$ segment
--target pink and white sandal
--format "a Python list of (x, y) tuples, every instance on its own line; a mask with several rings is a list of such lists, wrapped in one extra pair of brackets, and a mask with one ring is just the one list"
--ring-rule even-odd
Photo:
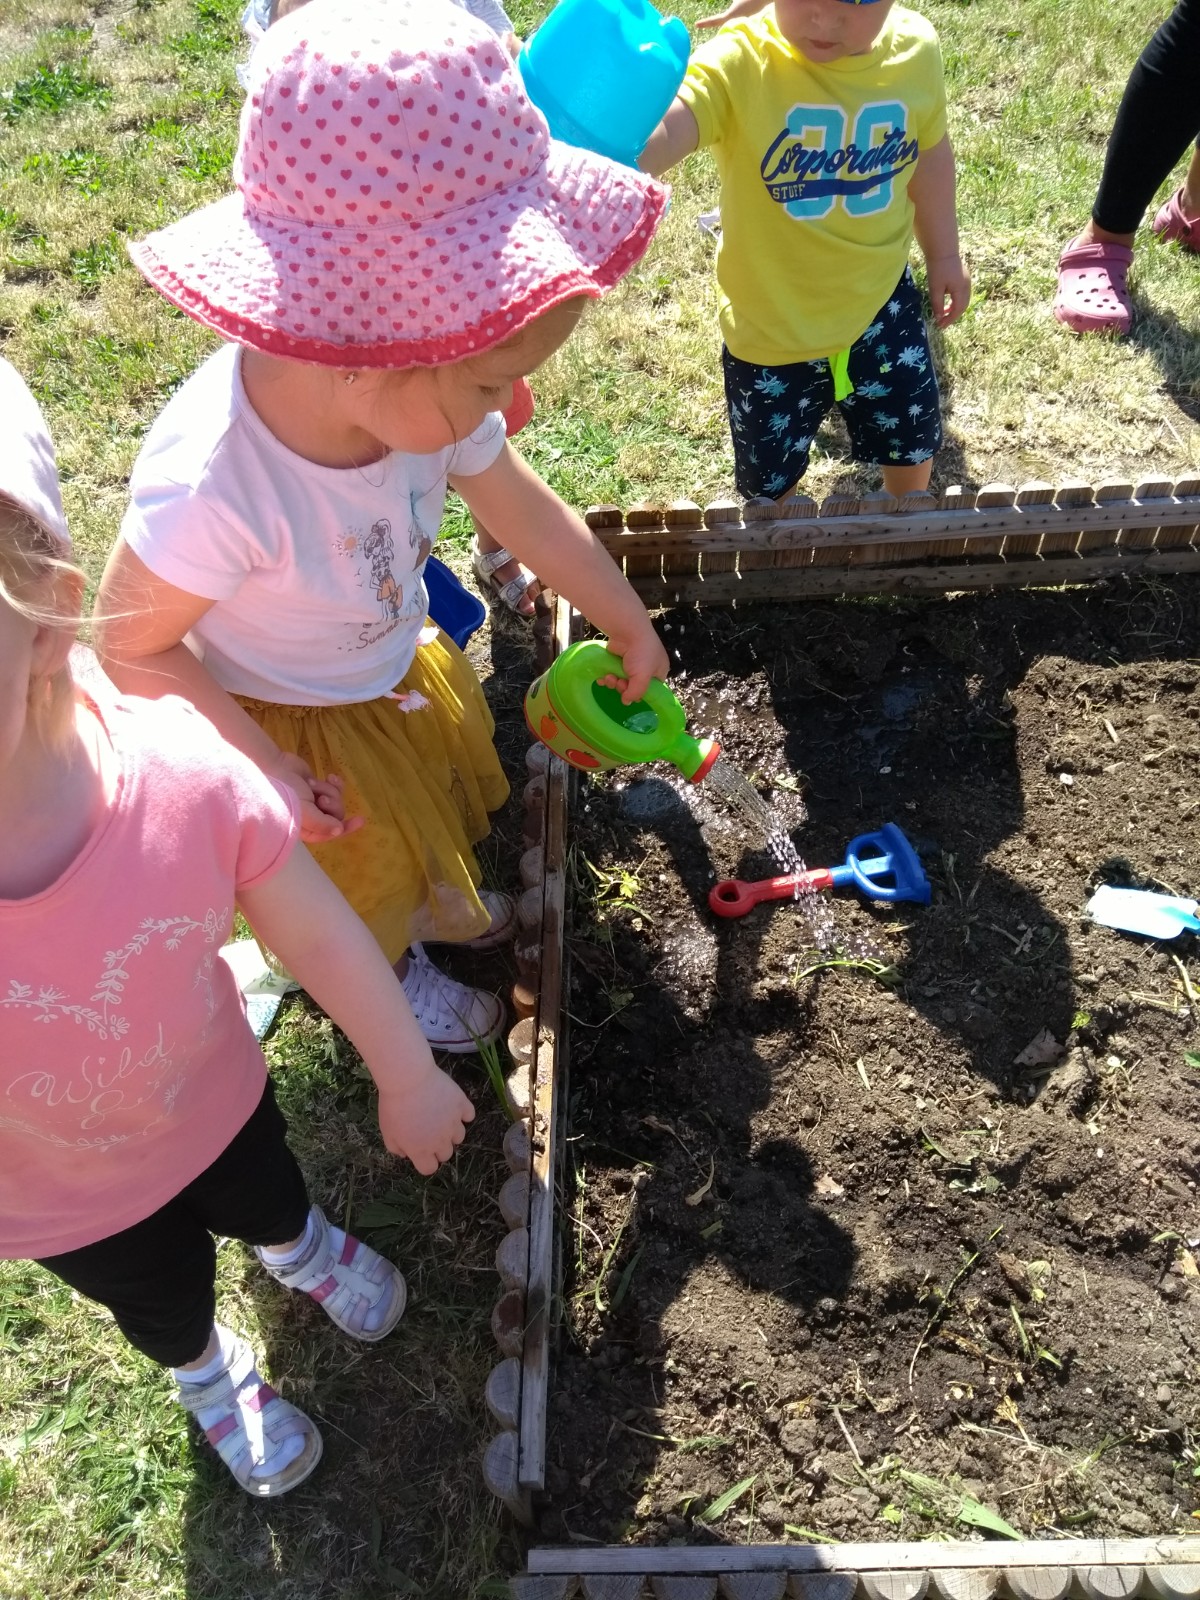
[(399, 1269), (362, 1241), (331, 1227), (319, 1206), (310, 1210), (312, 1237), (302, 1254), (293, 1262), (277, 1263), (256, 1246), (256, 1255), (269, 1274), (285, 1286), (311, 1296), (342, 1331), (363, 1342), (377, 1342), (390, 1333), (405, 1312), (406, 1283)]
[[(179, 1383), (178, 1401), (199, 1420), (200, 1413), (220, 1413), (202, 1429), (241, 1489), (259, 1498), (281, 1495), (309, 1478), (322, 1458), (323, 1440), (311, 1418), (284, 1399), (259, 1374), (251, 1347), (240, 1339), (235, 1341), (233, 1358), (225, 1369), (208, 1384)], [(280, 1470), (255, 1475), (255, 1471), (292, 1440), (301, 1446)]]
[(1159, 210), (1152, 225), (1152, 232), (1164, 240), (1177, 242), (1187, 251), (1200, 254), (1200, 217), (1188, 218), (1182, 208), (1183, 187), (1180, 187)]
[(1127, 276), (1134, 255), (1130, 247), (1106, 242), (1083, 243), (1073, 239), (1059, 257), (1057, 286), (1053, 304), (1054, 318), (1074, 332), (1128, 334), (1132, 324), (1133, 309), (1127, 286)]

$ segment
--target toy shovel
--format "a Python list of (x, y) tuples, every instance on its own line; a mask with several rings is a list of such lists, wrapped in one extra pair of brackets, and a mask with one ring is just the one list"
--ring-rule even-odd
[(1105, 926), (1166, 940), (1174, 939), (1183, 931), (1200, 932), (1197, 901), (1138, 889), (1101, 885), (1093, 894), (1086, 908), (1093, 920)]
[(931, 887), (914, 848), (897, 825), (888, 822), (876, 833), (860, 835), (849, 844), (844, 864), (753, 882), (732, 879), (719, 881), (709, 892), (709, 906), (717, 915), (729, 918), (745, 916), (761, 900), (792, 899), (802, 892), (852, 886), (869, 898), (890, 902), (905, 901), (928, 904), (931, 898)]

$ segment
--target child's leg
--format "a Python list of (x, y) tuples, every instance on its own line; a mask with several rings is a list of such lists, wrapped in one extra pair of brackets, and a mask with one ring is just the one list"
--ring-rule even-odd
[(883, 487), (890, 494), (897, 497), (912, 493), (922, 492), (928, 488), (931, 477), (933, 456), (923, 462), (911, 465), (884, 464), (882, 468)]
[(780, 498), (790, 490), (807, 469), (812, 440), (833, 399), (833, 383), (828, 361), (798, 362), (771, 368), (746, 362), (723, 349), (723, 366), (726, 397), (735, 457), (735, 482), (739, 493), (748, 499), (757, 497)]
[(311, 1207), (302, 1174), (286, 1141), (287, 1126), (268, 1080), (257, 1109), (220, 1157), (181, 1193), (180, 1200), (205, 1229), (252, 1244), (264, 1266), (276, 1279), (313, 1296), (339, 1328), (359, 1339), (373, 1341), (384, 1337), (400, 1319), (407, 1299), (404, 1279), (396, 1268), (368, 1246), (329, 1225), (318, 1207)]
[(281, 1493), (307, 1478), (321, 1457), (322, 1443), (314, 1424), (263, 1381), (249, 1346), (214, 1321), (215, 1252), (211, 1235), (176, 1197), (143, 1221), (91, 1245), (42, 1260), (40, 1264), (87, 1297), (108, 1307), (128, 1341), (152, 1360), (171, 1369), (179, 1384), (179, 1400), (191, 1411), (241, 1487), (260, 1497)]
[(907, 268), (895, 291), (850, 351), (849, 374), (855, 392), (840, 404), (850, 432), (854, 459), (882, 466), (885, 489), (895, 496), (928, 488), (933, 458), (942, 443), (940, 399), (920, 295)]

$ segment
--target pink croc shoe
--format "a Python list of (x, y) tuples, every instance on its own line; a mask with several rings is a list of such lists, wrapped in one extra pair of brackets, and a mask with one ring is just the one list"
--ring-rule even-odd
[(1165, 240), (1177, 242), (1186, 250), (1200, 254), (1200, 218), (1187, 218), (1182, 207), (1183, 190), (1181, 186), (1159, 210), (1152, 225), (1152, 232)]
[(1112, 243), (1082, 243), (1073, 239), (1059, 257), (1057, 286), (1053, 306), (1054, 315), (1058, 321), (1077, 333), (1094, 332), (1127, 335), (1132, 325), (1132, 306), (1127, 287), (1127, 274), (1133, 258), (1132, 248)]

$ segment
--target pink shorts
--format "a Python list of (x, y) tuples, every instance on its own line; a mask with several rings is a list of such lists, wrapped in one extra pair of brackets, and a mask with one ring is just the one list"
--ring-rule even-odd
[(507, 436), (511, 438), (527, 425), (532, 419), (535, 409), (534, 395), (527, 380), (522, 378), (515, 381), (512, 404), (504, 414)]

